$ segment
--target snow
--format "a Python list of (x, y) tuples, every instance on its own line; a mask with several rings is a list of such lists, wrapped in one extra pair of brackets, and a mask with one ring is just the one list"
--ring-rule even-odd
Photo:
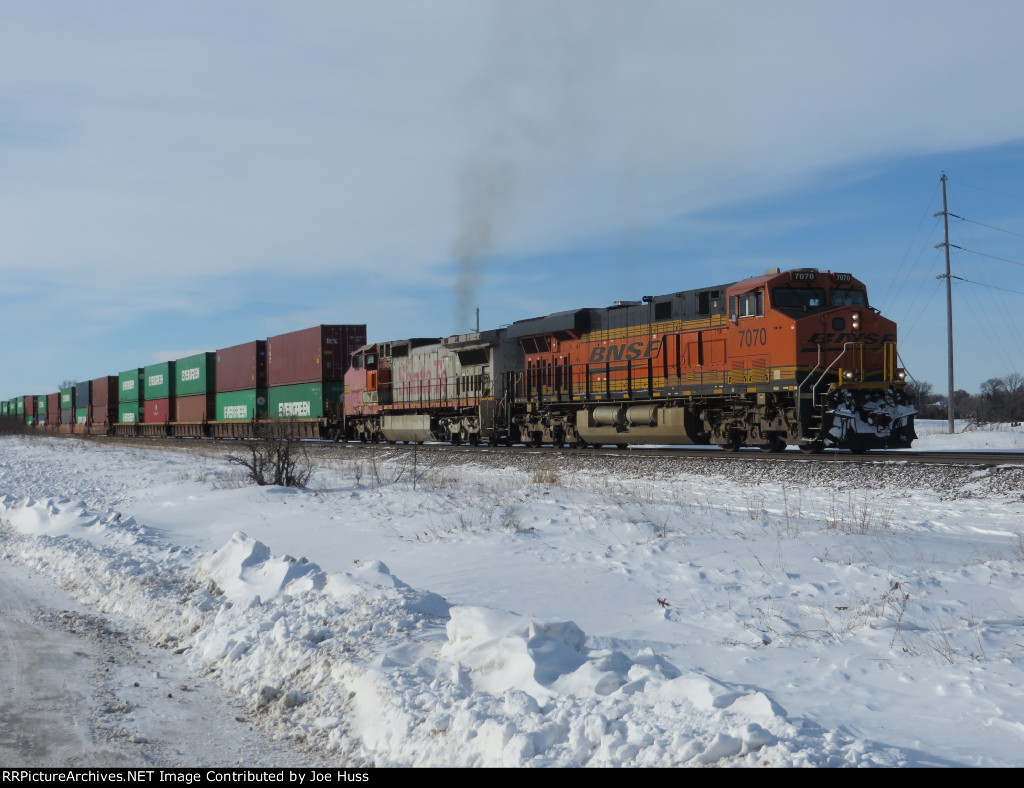
[[(303, 750), (343, 766), (1020, 766), (1024, 760), (1024, 535), (1024, 469), (920, 467), (893, 460), (856, 469), (843, 463), (689, 460), (582, 462), (545, 450), (510, 458), (487, 451), (466, 459), (336, 446), (304, 490), (247, 487), (222, 456), (67, 439), (8, 437), (0, 439), (0, 562), (64, 590), (81, 609), (111, 622), (185, 671), (226, 691), (286, 760)], [(1021, 428), (942, 435), (943, 424), (919, 423), (917, 448), (1024, 450)], [(235, 764), (213, 744), (191, 755), (206, 766)], [(154, 765), (177, 765), (168, 748)]]

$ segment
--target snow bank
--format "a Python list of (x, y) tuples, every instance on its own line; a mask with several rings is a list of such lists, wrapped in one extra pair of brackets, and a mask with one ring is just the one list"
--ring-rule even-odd
[[(353, 763), (413, 766), (595, 766), (709, 764), (823, 765), (860, 762), (860, 748), (823, 737), (807, 737), (770, 698), (756, 688), (728, 687), (703, 674), (683, 673), (648, 649), (632, 656), (605, 649), (587, 649), (587, 635), (573, 623), (529, 620), (506, 611), (475, 607), (451, 607), (437, 595), (412, 589), (375, 561), (348, 573), (324, 573), (314, 562), (272, 553), (271, 547), (240, 532), (215, 552), (195, 555), (168, 549), (133, 521), (60, 499), (12, 501), (7, 495), (0, 500), (0, 513), (17, 533), (5, 528), (5, 558), (15, 554), (32, 568), (53, 574), (85, 603), (132, 618), (147, 627), (155, 640), (186, 653), (197, 670), (215, 673), (226, 686), (248, 698), (266, 726), (285, 738), (305, 740)], [(130, 544), (138, 555), (129, 561), (123, 549)]]

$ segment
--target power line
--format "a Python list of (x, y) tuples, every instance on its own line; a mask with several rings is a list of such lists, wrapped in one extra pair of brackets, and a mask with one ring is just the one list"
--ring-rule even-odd
[(950, 213), (949, 215), (954, 218), (959, 219), (962, 221), (978, 225), (991, 229), (1009, 234), (1020, 237), (1024, 237), (1024, 234), (1012, 231), (986, 224)]
[[(953, 244), (949, 244), (950, 247), (981, 256), (1021, 266), (1024, 266), (1024, 263), (1007, 259), (984, 253)], [(935, 246), (938, 248), (943, 246), (946, 244), (939, 244)]]
[[(1024, 295), (1024, 291), (1019, 291), (979, 282), (954, 275), (950, 278), (957, 280), (1001, 291)], [(945, 275), (938, 275), (936, 279), (942, 279), (946, 278)]]
[(1024, 197), (1017, 195), (1013, 195), (982, 187), (977, 186), (956, 180), (949, 179), (947, 178), (948, 181), (974, 189), (990, 193), (995, 195), (1017, 200), (1024, 200)]

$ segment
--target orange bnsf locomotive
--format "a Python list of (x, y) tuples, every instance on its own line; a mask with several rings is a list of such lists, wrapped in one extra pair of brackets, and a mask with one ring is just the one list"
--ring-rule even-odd
[(896, 325), (870, 307), (865, 286), (850, 274), (804, 269), (782, 272), (775, 268), (764, 275), (724, 285), (643, 298), (600, 309), (579, 309), (516, 322), (500, 329), (436, 339), (412, 339), (366, 345), (355, 352), (347, 372), (340, 435), (349, 440), (545, 445), (716, 444), (730, 451), (751, 445), (773, 453), (793, 444), (811, 453), (830, 447), (858, 450), (909, 446), (914, 438), (914, 410), (904, 397), (904, 372), (897, 366)]

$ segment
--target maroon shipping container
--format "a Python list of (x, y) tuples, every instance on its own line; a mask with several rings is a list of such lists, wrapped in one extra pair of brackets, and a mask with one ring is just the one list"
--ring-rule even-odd
[(49, 426), (57, 426), (60, 422), (60, 392), (47, 395), (47, 406), (45, 423)]
[(266, 388), (267, 360), (267, 343), (264, 339), (216, 351), (216, 392), (228, 392), (252, 389)]
[(92, 385), (92, 406), (106, 406), (112, 403), (116, 414), (116, 407), (118, 403), (119, 393), (119, 376), (105, 376), (91, 381)]
[(175, 401), (176, 423), (196, 423), (215, 419), (215, 394), (202, 394), (185, 397), (177, 397)]
[[(118, 409), (117, 396), (113, 401), (113, 405), (109, 402), (104, 405), (93, 405), (89, 407), (89, 420), (94, 424), (112, 425), (118, 423)], [(117, 377), (113, 381), (117, 383)], [(117, 388), (114, 393), (117, 394)]]
[(268, 387), (317, 382), (341, 382), (350, 363), (350, 353), (366, 343), (366, 325), (323, 325), (267, 338), (267, 381)]
[(143, 423), (152, 424), (159, 424), (174, 421), (173, 406), (174, 401), (170, 399), (153, 400), (145, 401), (144, 406), (144, 414)]

